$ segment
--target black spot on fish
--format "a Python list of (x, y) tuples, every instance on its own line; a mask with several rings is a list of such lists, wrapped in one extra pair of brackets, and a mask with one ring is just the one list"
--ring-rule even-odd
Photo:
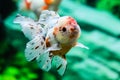
[(37, 25), (42, 25), (39, 23), (37, 23)]
[(39, 48), (39, 46), (36, 46), (35, 49)]
[(62, 67), (62, 63), (57, 69), (58, 70)]
[(49, 60), (46, 61), (49, 62)]
[(32, 42), (31, 45), (34, 45), (36, 43)]
[(45, 40), (45, 38), (46, 37), (42, 36), (43, 40)]
[(43, 45), (45, 43), (41, 41), (41, 45)]
[(41, 55), (41, 53), (38, 54)]
[(42, 33), (42, 31), (43, 30), (39, 29), (40, 33)]
[(52, 52), (51, 54), (50, 52), (49, 57), (52, 58), (53, 56)]
[(30, 29), (35, 29), (32, 27), (30, 27)]
[(32, 61), (36, 60), (36, 59), (35, 57)]
[(18, 14), (17, 13), (16, 17), (20, 17), (22, 15)]
[(45, 48), (45, 44), (43, 47), (43, 51)]
[(42, 28), (43, 27), (46, 26), (44, 24), (40, 24)]
[(31, 52), (28, 54), (31, 55), (33, 53)]

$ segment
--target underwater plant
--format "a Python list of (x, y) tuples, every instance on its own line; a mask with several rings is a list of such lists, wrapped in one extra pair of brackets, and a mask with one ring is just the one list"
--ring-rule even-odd
[(78, 43), (77, 40), (81, 34), (81, 31), (79, 26), (75, 20), (71, 17), (69, 16), (65, 16), (61, 17), (56, 13), (53, 11), (43, 10), (38, 21), (34, 21), (33, 19), (20, 15), (17, 15), (16, 20), (15, 18), (14, 23), (20, 24), (22, 28), (22, 30), (24, 34), (30, 41), (27, 43), (25, 51), (25, 56), (28, 61), (32, 61), (32, 60), (36, 59), (37, 62), (40, 68), (45, 71), (49, 71), (51, 69), (51, 65), (53, 61), (57, 70), (60, 75), (63, 75), (65, 71), (67, 63), (66, 58), (66, 53), (73, 47), (79, 47), (88, 49), (89, 48), (85, 46), (81, 43)]

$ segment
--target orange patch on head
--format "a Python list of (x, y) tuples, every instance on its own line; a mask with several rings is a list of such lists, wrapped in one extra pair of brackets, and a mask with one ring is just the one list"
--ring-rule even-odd
[(44, 0), (45, 4), (49, 5), (53, 3), (55, 1), (53, 0)]
[(53, 33), (53, 34), (55, 37), (58, 31), (58, 28), (56, 27), (55, 26)]
[(68, 17), (69, 24), (75, 24), (76, 26), (77, 22), (71, 17)]
[(25, 0), (25, 4), (27, 9), (29, 10), (31, 5), (31, 2), (27, 0)]
[(49, 41), (49, 38), (46, 38), (45, 43), (46, 41), (46, 47), (50, 47), (51, 45)]

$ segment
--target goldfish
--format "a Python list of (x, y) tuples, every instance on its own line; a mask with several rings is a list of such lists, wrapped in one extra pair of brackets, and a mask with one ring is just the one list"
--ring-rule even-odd
[(41, 11), (46, 10), (52, 10), (57, 11), (58, 7), (59, 3), (60, 5), (61, 0), (23, 0), (21, 1), (19, 6), (20, 10), (30, 10), (34, 12), (36, 13), (34, 14), (37, 14), (39, 16), (41, 12)]
[(41, 14), (38, 21), (36, 21), (28, 17), (23, 16), (19, 14), (20, 15), (17, 15), (14, 21), (14, 23), (21, 25), (22, 30), (24, 34), (30, 41), (26, 44), (25, 55), (26, 59), (29, 61), (36, 60), (36, 63), (37, 61), (39, 67), (44, 71), (48, 71), (51, 69), (52, 65), (52, 61), (54, 61), (56, 70), (57, 70), (58, 74), (63, 75), (66, 69), (67, 62), (66, 57), (66, 55), (71, 48), (76, 47), (84, 48), (88, 49), (88, 47), (87, 47), (81, 43), (77, 42), (77, 41), (81, 34), (81, 30), (79, 25), (77, 23), (73, 18), (69, 16), (65, 16), (61, 17), (56, 12), (47, 10), (43, 10)]

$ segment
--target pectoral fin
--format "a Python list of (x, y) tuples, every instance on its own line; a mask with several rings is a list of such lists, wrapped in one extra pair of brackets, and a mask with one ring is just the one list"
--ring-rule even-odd
[(87, 49), (89, 49), (89, 48), (81, 43), (77, 43), (75, 46), (75, 47), (79, 47)]

